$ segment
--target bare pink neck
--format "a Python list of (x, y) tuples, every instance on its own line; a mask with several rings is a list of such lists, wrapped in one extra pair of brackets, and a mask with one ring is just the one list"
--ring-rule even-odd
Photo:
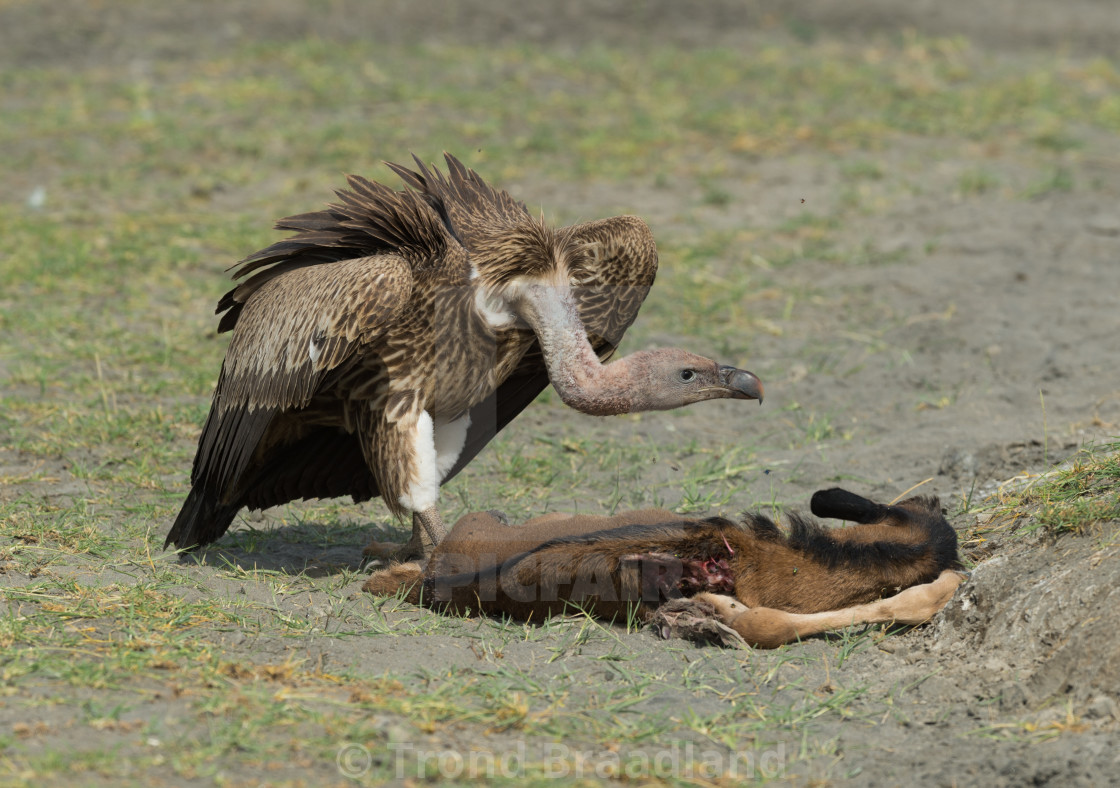
[(601, 363), (588, 340), (575, 302), (568, 287), (528, 284), (521, 287), (515, 299), (520, 315), (530, 324), (540, 341), (551, 381), (565, 404), (589, 415), (614, 415), (646, 409), (643, 394), (644, 389), (635, 373), (645, 353), (636, 353), (605, 365)]
[(643, 393), (645, 389), (635, 381), (635, 354), (602, 365), (592, 351), (594, 362), (580, 366), (556, 365), (560, 367), (555, 373), (550, 370), (550, 378), (565, 404), (587, 414), (601, 416), (616, 415), (646, 410)]

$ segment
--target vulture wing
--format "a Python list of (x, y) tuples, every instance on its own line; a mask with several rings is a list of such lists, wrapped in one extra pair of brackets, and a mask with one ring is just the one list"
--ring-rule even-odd
[[(606, 361), (613, 355), (625, 332), (633, 322), (656, 276), (658, 260), (655, 242), (647, 225), (638, 217), (622, 216), (576, 225), (565, 229), (584, 253), (571, 263), (571, 284), (589, 340), (601, 360)], [(550, 383), (540, 344), (535, 342), (514, 371), (488, 399), (471, 409), (471, 423), (463, 450), (444, 481), (450, 480), (468, 464), (498, 432), (531, 403)]]
[[(219, 331), (234, 331), (192, 470), (192, 489), (167, 540), (185, 548), (213, 541), (224, 532), (242, 505), (269, 505), (308, 494), (335, 495), (352, 492), (361, 499), (378, 494), (364, 465), (355, 465), (353, 440), (341, 448), (337, 436), (307, 429), (297, 412), (357, 357), (357, 348), (372, 341), (407, 308), (418, 275), (431, 284), (444, 280), (459, 281), (469, 270), (464, 249), (450, 234), (440, 216), (419, 194), (398, 191), (352, 175), (347, 190), (337, 192), (340, 201), (323, 211), (289, 217), (276, 226), (296, 233), (238, 263), (234, 277), (248, 277), (219, 301)], [(301, 448), (307, 463), (244, 475), (263, 441)], [(279, 420), (284, 411), (297, 411)]]
[(349, 176), (350, 191), (336, 192), (342, 201), (326, 211), (283, 219), (277, 226), (297, 230), (297, 234), (241, 261), (234, 276), (253, 275), (219, 301), (218, 312), (225, 311), (218, 330), (237, 329), (228, 349), (210, 415), (203, 432), (192, 478), (201, 476), (233, 481), (240, 476), (275, 412), (306, 406), (327, 372), (341, 365), (354, 351), (356, 343), (373, 341), (381, 328), (393, 321), (412, 296), (414, 271), (423, 270), (430, 282), (439, 280), (439, 273), (451, 271), (455, 280), (468, 268), (465, 251), (450, 235), (437, 214), (414, 192), (400, 192), (356, 176)]
[[(397, 255), (381, 255), (296, 268), (268, 279), (241, 310), (222, 368), (211, 408), (202, 433), (192, 472), (192, 491), (167, 539), (181, 547), (207, 543), (221, 535), (238, 509), (259, 492), (252, 489), (254, 481), (241, 478), (270, 427), (280, 412), (306, 407), (328, 374), (351, 360), (360, 345), (371, 342), (407, 305), (414, 285), (409, 263)], [(229, 508), (228, 519), (215, 513)]]
[(383, 328), (394, 321), (408, 303), (413, 291), (413, 277), (410, 263), (398, 255), (385, 254), (297, 268), (269, 280), (253, 294), (252, 300), (243, 308), (225, 358), (215, 398), (215, 408), (222, 412), (238, 407), (291, 409), (306, 406), (325, 375), (352, 355), (358, 344), (375, 341)]

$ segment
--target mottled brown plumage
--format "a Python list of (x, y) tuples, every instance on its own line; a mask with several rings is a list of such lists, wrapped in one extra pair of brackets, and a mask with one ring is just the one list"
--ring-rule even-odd
[(233, 332), (192, 472), (192, 489), (166, 541), (192, 549), (222, 536), (240, 507), (263, 508), (301, 498), (352, 496), (357, 502), (381, 495), (394, 514), (414, 513), (413, 552), (443, 536), (436, 503), (439, 485), (453, 476), (552, 380), (564, 401), (592, 415), (667, 408), (716, 397), (761, 398), (761, 385), (754, 376), (678, 350), (647, 351), (604, 365), (631, 323), (655, 278), (658, 257), (651, 233), (639, 218), (622, 216), (554, 230), (448, 154), (446, 175), (417, 161), (417, 171), (389, 164), (409, 188), (399, 191), (353, 175), (328, 209), (282, 219), (276, 227), (295, 233), (240, 262), (233, 275), (243, 281), (219, 301), (219, 330)]

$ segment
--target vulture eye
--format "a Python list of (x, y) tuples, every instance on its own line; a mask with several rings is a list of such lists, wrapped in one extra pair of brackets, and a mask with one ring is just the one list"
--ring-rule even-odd
[(693, 381), (696, 377), (696, 372), (690, 369), (686, 369), (679, 372), (679, 377), (680, 381), (687, 383)]

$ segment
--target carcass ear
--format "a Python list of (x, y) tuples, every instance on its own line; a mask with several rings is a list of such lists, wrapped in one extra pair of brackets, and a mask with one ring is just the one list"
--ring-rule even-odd
[(837, 519), (864, 524), (881, 522), (891, 515), (891, 507), (879, 504), (840, 488), (832, 488), (816, 492), (811, 498), (811, 510), (814, 515), (824, 518)]

